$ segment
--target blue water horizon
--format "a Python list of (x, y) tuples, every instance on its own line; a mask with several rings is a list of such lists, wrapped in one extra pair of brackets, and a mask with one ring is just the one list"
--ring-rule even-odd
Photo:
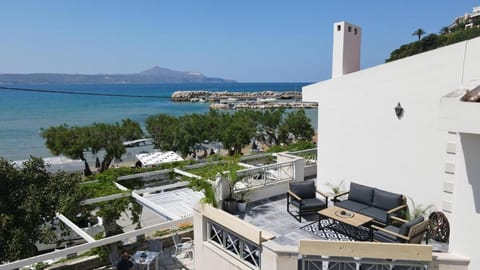
[[(0, 90), (0, 156), (10, 160), (20, 160), (29, 158), (30, 156), (47, 157), (52, 155), (46, 148), (43, 139), (40, 135), (41, 130), (53, 126), (66, 124), (70, 126), (90, 124), (96, 122), (114, 123), (126, 118), (139, 122), (143, 126), (146, 118), (151, 115), (165, 113), (177, 116), (189, 113), (203, 113), (209, 111), (209, 103), (180, 103), (172, 102), (169, 98), (174, 91), (185, 90), (229, 91), (250, 92), (271, 90), (276, 91), (301, 90), (302, 86), (309, 84), (301, 82), (289, 82), (287, 83), (187, 83), (165, 84), (115, 84), (85, 85), (81, 84), (55, 85), (7, 85), (11, 87), (20, 87), (36, 89), (45, 89), (58, 91), (89, 92), (97, 93), (148, 96), (158, 96), (163, 98), (142, 98), (74, 95), (47, 93), (25, 92), (9, 90)], [(317, 117), (315, 109), (308, 109), (307, 114), (312, 121), (312, 125), (317, 126)]]

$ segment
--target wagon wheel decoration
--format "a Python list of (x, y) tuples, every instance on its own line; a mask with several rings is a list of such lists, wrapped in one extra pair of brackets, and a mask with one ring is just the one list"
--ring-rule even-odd
[(448, 242), (450, 230), (449, 225), (449, 223), (445, 215), (441, 212), (434, 212), (430, 214), (429, 219), (430, 220), (429, 225), (429, 229), (428, 227), (430, 238), (431, 238), (437, 241), (444, 242)]

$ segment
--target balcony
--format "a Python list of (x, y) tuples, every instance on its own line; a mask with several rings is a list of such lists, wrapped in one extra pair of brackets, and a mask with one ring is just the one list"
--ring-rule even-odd
[(470, 87), (466, 89), (459, 89), (448, 94), (441, 98), (439, 119), (440, 121), (440, 127), (444, 130), (454, 132), (468, 133), (475, 134), (480, 134), (480, 125), (478, 125), (478, 117), (480, 114), (480, 86)]

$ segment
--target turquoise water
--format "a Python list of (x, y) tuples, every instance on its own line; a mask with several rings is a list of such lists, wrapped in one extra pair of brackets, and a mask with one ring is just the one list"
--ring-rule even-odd
[[(72, 125), (83, 125), (95, 122), (115, 122), (128, 117), (143, 124), (143, 122), (148, 116), (160, 113), (179, 115), (187, 113), (200, 113), (208, 111), (209, 103), (175, 103), (167, 99), (112, 97), (71, 95), (24, 92), (0, 90), (0, 156), (10, 160), (27, 159), (30, 155), (45, 157), (51, 155), (45, 147), (44, 142), (39, 133), (41, 129), (65, 123)], [(235, 83), (233, 84), (178, 84), (102, 85), (39, 85), (17, 86), (28, 88), (88, 92), (120, 94), (166, 96), (170, 97), (171, 93), (177, 90), (243, 91), (248, 92), (256, 91), (273, 90), (285, 91), (290, 90), (301, 91), (301, 87), (307, 83)], [(312, 119), (312, 123), (316, 128), (317, 118), (316, 110), (307, 110), (307, 115)]]

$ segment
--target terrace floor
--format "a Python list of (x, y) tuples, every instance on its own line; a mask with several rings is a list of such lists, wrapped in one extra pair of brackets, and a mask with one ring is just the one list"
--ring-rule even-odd
[[(298, 245), (301, 239), (312, 239), (317, 240), (321, 239), (338, 240), (349, 240), (341, 235), (325, 233), (320, 236), (313, 233), (309, 228), (310, 228), (309, 224), (316, 223), (319, 217), (315, 214), (303, 216), (300, 223), (286, 211), (286, 195), (280, 195), (274, 197), (248, 204), (246, 213), (237, 215), (242, 219), (258, 227), (274, 234), (276, 238), (272, 240), (282, 245)], [(433, 240), (429, 240), (429, 244), (432, 245), (434, 251), (444, 252), (448, 252), (448, 244), (437, 242)]]
[(280, 195), (263, 200), (248, 204), (246, 213), (238, 215), (240, 218), (260, 228), (270, 232), (276, 235), (275, 242), (284, 245), (298, 245), (300, 239), (319, 239), (313, 233), (300, 229), (317, 220), (317, 216), (313, 215), (305, 216), (306, 219), (302, 217), (302, 222), (299, 222), (286, 211), (286, 195)]

